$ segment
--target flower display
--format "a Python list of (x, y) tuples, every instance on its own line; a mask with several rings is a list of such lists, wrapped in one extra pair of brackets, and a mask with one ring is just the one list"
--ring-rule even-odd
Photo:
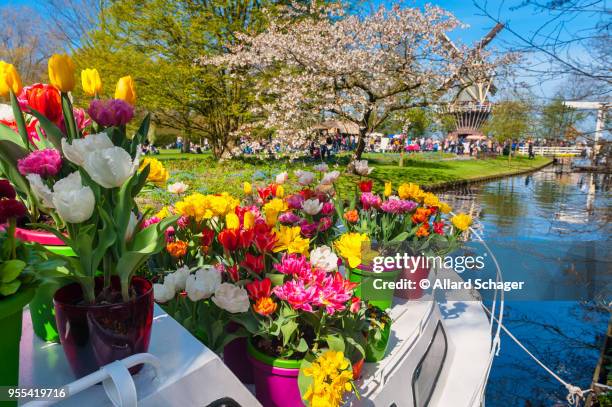
[(294, 253), (307, 254), (308, 252), (310, 241), (307, 239), (301, 237), (301, 229), (299, 226), (291, 227), (282, 225), (274, 231), (277, 240), (273, 250), (275, 252), (285, 251), (289, 253)]
[(110, 99), (106, 100), (94, 99), (91, 102), (87, 112), (92, 119), (101, 126), (124, 126), (132, 120), (134, 116), (134, 108), (127, 102), (121, 99)]
[(308, 199), (302, 203), (302, 210), (307, 214), (312, 216), (316, 215), (321, 211), (323, 207), (323, 203), (322, 203), (317, 199)]
[(214, 294), (221, 284), (222, 280), (220, 271), (211, 266), (206, 266), (197, 270), (195, 274), (190, 274), (186, 277), (185, 290), (190, 300), (197, 301), (209, 298)]
[(177, 240), (178, 241), (173, 241), (169, 242), (166, 246), (166, 250), (169, 252), (172, 257), (176, 258), (180, 258), (186, 255), (188, 247), (188, 243), (183, 241)]
[(328, 272), (332, 272), (338, 270), (338, 258), (329, 246), (322, 245), (314, 249), (310, 252), (310, 260), (313, 266), (318, 269)]
[(100, 150), (110, 148), (114, 146), (106, 133), (99, 133), (95, 134), (90, 134), (87, 138), (75, 139), (70, 143), (64, 138), (61, 140), (62, 150), (65, 157), (76, 165), (83, 166), (85, 162), (85, 159), (89, 153)]
[(19, 171), (22, 175), (37, 174), (44, 178), (48, 177), (52, 177), (58, 174), (61, 169), (62, 163), (62, 159), (60, 153), (54, 149), (44, 149), (42, 150), (36, 150), (30, 153), (29, 155), (22, 159), (18, 160), (18, 167)]

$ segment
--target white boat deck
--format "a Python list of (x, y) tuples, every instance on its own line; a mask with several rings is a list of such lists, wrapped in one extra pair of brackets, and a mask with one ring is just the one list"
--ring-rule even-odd
[[(429, 294), (419, 301), (408, 301), (396, 298), (390, 315), (394, 321), (387, 355), (380, 363), (364, 365), (363, 378), (357, 382), (362, 398), (350, 400), (352, 406), (411, 407), (431, 406), (448, 407), (475, 407), (482, 403), (478, 389), (487, 372), (491, 341), (488, 319), (479, 301), (446, 301), (444, 292), (437, 292), (435, 302)], [(223, 397), (231, 397), (243, 407), (256, 407), (260, 405), (247, 387), (243, 386), (216, 355), (188, 333), (185, 329), (156, 306), (152, 337), (149, 352), (161, 360), (161, 377), (155, 378), (155, 370), (149, 365), (133, 377), (139, 406), (204, 406)], [(74, 380), (62, 349), (58, 344), (47, 344), (33, 336), (28, 312), (24, 312), (24, 326), (21, 347), (20, 387), (53, 388), (61, 387)], [(443, 327), (447, 346), (445, 355), (440, 354), (439, 347), (433, 346), (431, 354), (444, 361), (441, 369), (425, 367), (421, 371), (440, 371), (439, 376), (431, 374), (423, 380), (435, 386), (430, 399), (426, 396), (417, 397), (418, 403), (414, 403), (413, 384), (414, 372), (428, 350), (439, 325)], [(96, 407), (112, 405), (102, 386), (92, 386), (86, 390), (56, 404), (60, 406)], [(37, 403), (28, 405), (48, 405), (48, 403)]]

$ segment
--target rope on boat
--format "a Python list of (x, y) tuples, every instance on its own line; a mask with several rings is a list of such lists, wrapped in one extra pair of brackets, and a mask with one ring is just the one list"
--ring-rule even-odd
[[(542, 368), (567, 389), (568, 393), (566, 399), (569, 405), (576, 406), (583, 400), (586, 394), (592, 391), (592, 389), (583, 390), (579, 387), (567, 382), (549, 368), (527, 349), (502, 323), (503, 318), (504, 296), (504, 292), (501, 290), (500, 299), (499, 319), (495, 317), (495, 308), (497, 296), (497, 289), (493, 298), (492, 311), (482, 304), (483, 309), (488, 313), (491, 318), (491, 327), (495, 321), (497, 324), (497, 329), (492, 344), (491, 354), (498, 356), (501, 348), (500, 329), (504, 331), (516, 344)], [(491, 255), (497, 269), (496, 277), (498, 281), (502, 279), (501, 268), (495, 256), (482, 237), (471, 227), (469, 229), (483, 245)], [(491, 358), (489, 367), (481, 387), (483, 397), (492, 363), (492, 358)]]

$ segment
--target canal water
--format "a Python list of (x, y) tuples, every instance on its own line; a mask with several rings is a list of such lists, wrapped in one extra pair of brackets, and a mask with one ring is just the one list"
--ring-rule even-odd
[[(504, 323), (536, 356), (568, 382), (587, 389), (590, 385), (610, 315), (608, 309), (612, 300), (611, 256), (612, 214), (611, 176), (605, 174), (573, 173), (568, 166), (550, 166), (532, 174), (501, 179), (441, 194), (454, 207), (454, 211), (471, 213), (475, 220), (476, 228), (490, 246), (500, 264), (505, 281), (525, 281), (525, 290), (507, 294)], [(504, 333), (500, 353), (495, 360), (486, 393), (486, 405), (495, 407), (522, 406), (548, 406), (565, 405), (566, 390), (532, 360)], [(478, 244), (471, 244), (473, 252), (484, 251)]]

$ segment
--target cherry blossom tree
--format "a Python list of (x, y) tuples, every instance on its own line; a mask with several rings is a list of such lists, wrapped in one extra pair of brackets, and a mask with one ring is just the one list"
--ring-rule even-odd
[(346, 13), (338, 4), (314, 9), (314, 5), (302, 6), (294, 4), (284, 12), (271, 20), (268, 29), (257, 35), (239, 35), (239, 45), (230, 48), (230, 52), (220, 57), (200, 59), (200, 63), (220, 65), (258, 78), (257, 87), (258, 109), (266, 127), (276, 129), (282, 146), (305, 145), (309, 128), (329, 115), (355, 123), (361, 129), (354, 159), (359, 159), (364, 149), (366, 135), (376, 130), (392, 113), (436, 103), (454, 87), (471, 85), (458, 77), (477, 80), (483, 75), (489, 75), (502, 61), (486, 62), (491, 56), (484, 55), (484, 51), (450, 43), (446, 33), (460, 26), (459, 21), (449, 12), (438, 7), (408, 8), (395, 5), (389, 9), (382, 7), (367, 16)]

